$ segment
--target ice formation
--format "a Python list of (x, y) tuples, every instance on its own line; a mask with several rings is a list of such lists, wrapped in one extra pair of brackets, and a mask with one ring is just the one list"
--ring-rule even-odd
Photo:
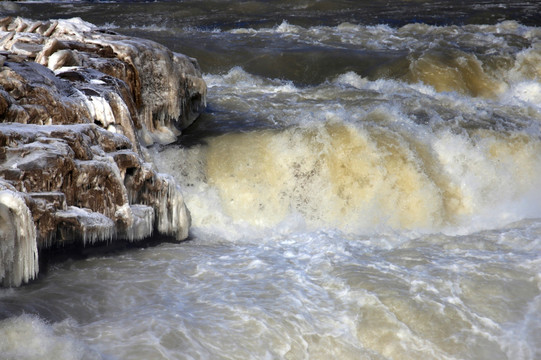
[(87, 244), (118, 239), (139, 240), (150, 236), (155, 232), (182, 240), (188, 236), (190, 217), (179, 188), (171, 176), (157, 173), (147, 156), (144, 147), (155, 142), (164, 143), (175, 141), (182, 130), (194, 121), (205, 105), (206, 88), (196, 61), (151, 41), (131, 38), (102, 31), (93, 25), (78, 19), (36, 22), (20, 18), (0, 18), (0, 186), (0, 221), (0, 278), (5, 284), (17, 286), (37, 275), (37, 249), (73, 244)]
[[(27, 206), (22, 196), (15, 191), (5, 189), (0, 191), (0, 282), (6, 286), (19, 286), (22, 282), (26, 282), (36, 276), (38, 271), (38, 256), (36, 238), (36, 232), (30, 211)], [(0, 182), (0, 188), (5, 187)]]

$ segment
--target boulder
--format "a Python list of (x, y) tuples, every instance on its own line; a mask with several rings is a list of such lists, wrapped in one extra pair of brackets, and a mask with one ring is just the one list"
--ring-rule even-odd
[(180, 241), (188, 236), (190, 217), (179, 187), (172, 177), (157, 172), (144, 147), (157, 142), (163, 144), (175, 141), (183, 129), (190, 125), (205, 107), (206, 88), (196, 61), (183, 55), (174, 53), (153, 41), (132, 38), (104, 31), (78, 18), (43, 22), (17, 18), (0, 18), (0, 282), (9, 286), (17, 286), (35, 277), (38, 272), (38, 253), (43, 249), (66, 246), (85, 246), (99, 242), (112, 242), (120, 239), (130, 241), (145, 239), (155, 233), (168, 236)]

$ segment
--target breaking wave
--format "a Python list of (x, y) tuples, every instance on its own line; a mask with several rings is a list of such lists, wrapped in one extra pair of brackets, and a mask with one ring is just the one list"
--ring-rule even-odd
[[(467, 97), (457, 93), (440, 93), (431, 86), (387, 80), (372, 81), (350, 72), (317, 86), (300, 88), (290, 82), (254, 76), (239, 68), (234, 68), (225, 75), (207, 75), (208, 86), (216, 95), (215, 112), (233, 114), (229, 125), (209, 122), (208, 127), (225, 127), (220, 136), (204, 136), (202, 143), (189, 147), (164, 149), (156, 159), (159, 165), (171, 172), (184, 184), (187, 203), (192, 212), (195, 227), (251, 226), (257, 228), (272, 228), (294, 220), (309, 228), (335, 228), (354, 233), (387, 229), (430, 231), (468, 232), (541, 215), (541, 198), (537, 190), (541, 177), (541, 146), (539, 123), (530, 117), (539, 118), (535, 101), (538, 83), (524, 82), (500, 96), (500, 102)], [(248, 130), (254, 121), (260, 127)]]
[(33, 359), (54, 360), (58, 359), (71, 360), (101, 360), (102, 358), (100, 354), (92, 349), (87, 345), (71, 336), (63, 335), (56, 331), (55, 328), (60, 328), (66, 325), (69, 321), (57, 324), (53, 326), (40, 319), (39, 317), (30, 315), (22, 315), (0, 321), (0, 351), (3, 360), (18, 360)]

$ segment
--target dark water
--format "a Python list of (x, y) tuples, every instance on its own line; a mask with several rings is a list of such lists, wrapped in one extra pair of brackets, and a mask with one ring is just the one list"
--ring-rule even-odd
[(78, 2), (68, 1), (19, 3), (15, 6), (11, 6), (3, 12), (42, 19), (78, 16), (99, 26), (113, 21), (122, 26), (131, 25), (145, 26), (160, 23), (167, 27), (176, 26), (181, 22), (187, 26), (227, 29), (243, 27), (272, 27), (283, 20), (306, 27), (316, 24), (333, 26), (345, 22), (360, 23), (368, 25), (387, 24), (393, 26), (401, 26), (411, 23), (425, 23), (431, 25), (493, 24), (507, 20), (515, 20), (529, 26), (538, 26), (540, 5), (537, 1), (512, 0), (508, 1), (429, 1), (425, 0), (385, 1), (378, 0), (370, 1), (363, 0), (357, 1), (234, 1), (214, 0), (206, 1), (102, 1)]
[(180, 182), (193, 219), (191, 242), (60, 264), (39, 281), (20, 289), (0, 289), (0, 358), (12, 359), (474, 359), (541, 359), (541, 19), (540, 1), (411, 1), (219, 1), (0, 3), (1, 14), (39, 19), (80, 17), (110, 31), (147, 38), (198, 59), (209, 89), (208, 109), (191, 129), (187, 129), (177, 144), (148, 149), (160, 171), (171, 173)]
[[(105, 2), (72, 2), (13, 4), (13, 10), (4, 13), (39, 19), (79, 17), (100, 26), (114, 25), (114, 30), (125, 34), (154, 39), (174, 50), (197, 58), (205, 72), (213, 73), (227, 70), (238, 64), (251, 73), (271, 77), (281, 77), (304, 83), (318, 83), (330, 75), (336, 75), (348, 70), (376, 77), (373, 73), (386, 64), (399, 64), (405, 54), (385, 51), (371, 51), (363, 48), (333, 44), (318, 45), (293, 41), (283, 42), (271, 37), (254, 37), (248, 40), (238, 36), (225, 37), (205, 33), (217, 29), (224, 31), (241, 28), (271, 28), (285, 22), (307, 28), (314, 26), (335, 26), (345, 22), (370, 26), (383, 24), (398, 27), (413, 23), (421, 23), (438, 26), (480, 24), (493, 24), (507, 20), (515, 20), (524, 25), (538, 26), (541, 3), (534, 1), (433, 1), (412, 0), (406, 1), (216, 1), (172, 1), (150, 2), (137, 1)], [(162, 31), (156, 31), (157, 24)]]

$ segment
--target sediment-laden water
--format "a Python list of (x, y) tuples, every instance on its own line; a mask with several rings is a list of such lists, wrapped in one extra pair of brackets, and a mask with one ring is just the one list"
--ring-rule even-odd
[(159, 170), (173, 175), (182, 186), (193, 223), (190, 241), (58, 264), (38, 280), (19, 289), (0, 289), (0, 359), (25, 359), (537, 359), (541, 358), (541, 26), (537, 17), (541, 5), (534, 1), (469, 3), (414, 1), (383, 2), (321, 1), (292, 2), (172, 1), (153, 3), (128, 2), (82, 3), (77, 2), (1, 4), (0, 12), (34, 18), (80, 17), (112, 31), (153, 39), (199, 60), (209, 89), (208, 111), (175, 144), (148, 149)]

